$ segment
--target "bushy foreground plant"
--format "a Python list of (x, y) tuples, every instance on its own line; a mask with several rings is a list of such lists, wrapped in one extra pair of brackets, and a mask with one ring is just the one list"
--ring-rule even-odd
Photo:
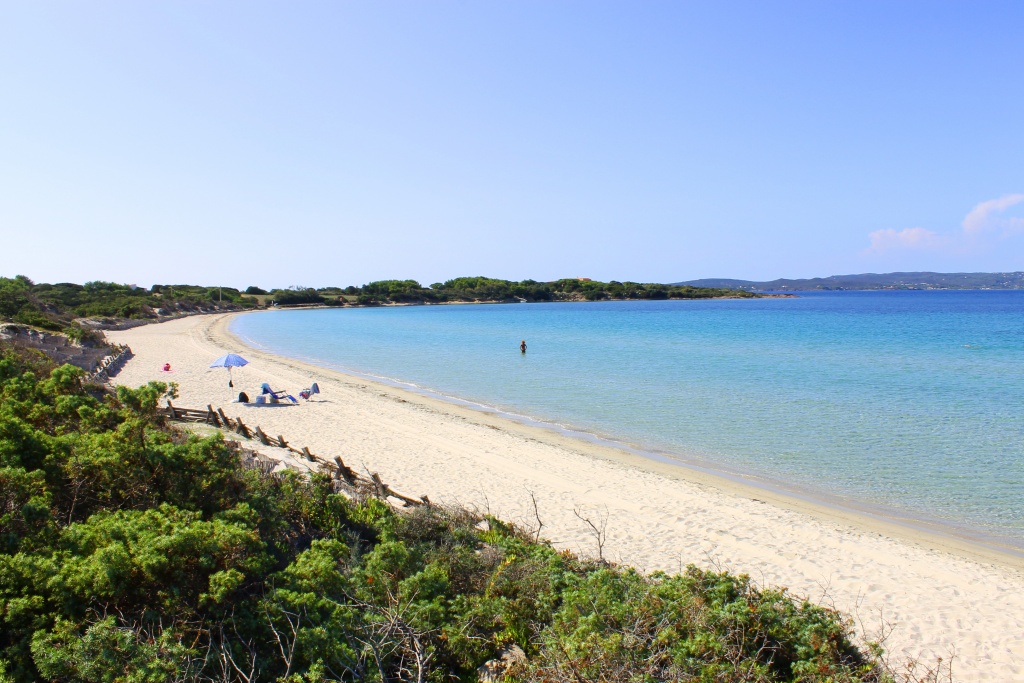
[(572, 681), (845, 681), (878, 679), (874, 662), (851, 645), (849, 626), (833, 611), (793, 601), (781, 590), (757, 590), (744, 578), (690, 567), (680, 576), (651, 575), (581, 559), (532, 540), (512, 526), (459, 509), (431, 508), (398, 513), (378, 499), (355, 501), (337, 493), (327, 477), (267, 476), (245, 468), (221, 439), (190, 436), (161, 424), (155, 408), (170, 387), (157, 383), (111, 395), (91, 394), (81, 384), (81, 372), (7, 350), (0, 357), (0, 657), (3, 681), (107, 681), (472, 681), (478, 666), (513, 644), (526, 653), (528, 663), (508, 673), (509, 680)]

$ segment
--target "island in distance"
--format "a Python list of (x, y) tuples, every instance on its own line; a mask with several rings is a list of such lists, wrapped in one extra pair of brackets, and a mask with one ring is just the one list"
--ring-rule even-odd
[(721, 278), (709, 278), (673, 283), (679, 286), (737, 289), (751, 292), (831, 290), (929, 290), (938, 289), (961, 290), (1001, 290), (1024, 289), (1024, 272), (977, 273), (894, 272), (896, 273), (837, 275), (820, 278), (798, 279), (779, 279), (762, 282)]

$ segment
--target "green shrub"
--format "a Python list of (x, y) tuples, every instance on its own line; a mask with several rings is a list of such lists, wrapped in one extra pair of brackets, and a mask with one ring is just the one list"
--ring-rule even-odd
[(8, 680), (128, 681), (241, 680), (239, 670), (265, 681), (475, 680), (475, 669), (512, 643), (526, 651), (530, 664), (517, 680), (876, 681), (875, 661), (851, 645), (849, 624), (836, 612), (793, 600), (782, 590), (752, 588), (748, 578), (690, 568), (681, 576), (652, 575), (580, 559), (533, 540), (514, 526), (457, 508), (423, 507), (400, 513), (375, 497), (357, 502), (337, 493), (326, 475), (270, 477), (241, 467), (238, 457), (219, 437), (199, 438), (165, 426), (157, 408), (175, 389), (159, 382), (98, 397), (85, 392), (78, 368), (49, 366), (37, 357), (0, 348), (0, 659)]
[(284, 306), (308, 304), (319, 304), (323, 303), (323, 298), (319, 295), (315, 289), (302, 289), (298, 290), (273, 290), (270, 294), (274, 301), (279, 305)]
[(61, 323), (44, 314), (43, 312), (29, 304), (25, 304), (13, 317), (14, 322), (49, 330), (58, 331), (62, 329)]

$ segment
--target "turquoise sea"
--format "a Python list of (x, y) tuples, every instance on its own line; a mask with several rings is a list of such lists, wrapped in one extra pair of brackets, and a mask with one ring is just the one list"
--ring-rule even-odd
[[(829, 502), (917, 522), (938, 523), (964, 535), (1024, 548), (1024, 291), (885, 291), (801, 294), (800, 298), (439, 306), (273, 311), (237, 317), (231, 327), (238, 336), (275, 353), (416, 388), (517, 416), (623, 443), (638, 449)], [(527, 339), (528, 353), (519, 353), (520, 339)]]

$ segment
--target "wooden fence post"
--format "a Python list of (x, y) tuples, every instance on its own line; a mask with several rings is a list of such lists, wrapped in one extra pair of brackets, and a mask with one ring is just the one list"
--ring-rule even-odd
[(387, 486), (383, 483), (379, 474), (375, 472), (371, 474), (371, 478), (377, 490), (379, 497), (383, 499), (387, 497)]
[(355, 472), (345, 465), (341, 457), (335, 457), (333, 461), (337, 464), (339, 478), (340, 478), (350, 485), (354, 485), (356, 482)]
[[(301, 450), (288, 445), (287, 441), (279, 434), (276, 440), (269, 436), (258, 426), (251, 430), (246, 426), (241, 418), (230, 419), (221, 408), (214, 409), (210, 403), (205, 411), (186, 408), (176, 408), (171, 401), (167, 399), (167, 409), (172, 419), (181, 421), (213, 423), (219, 427), (230, 429), (247, 438), (258, 438), (262, 444), (283, 447), (310, 462), (320, 463), (321, 470), (354, 486), (362, 479), (356, 471), (346, 465), (341, 457), (334, 457), (333, 461), (337, 468), (333, 470), (329, 461), (317, 457), (305, 446)], [(416, 498), (397, 491), (385, 484), (379, 474), (374, 472), (370, 474), (371, 483), (376, 491), (376, 495), (383, 500), (390, 498), (398, 499), (408, 506), (433, 506), (427, 494)], [(269, 458), (253, 450), (254, 455), (244, 457), (253, 459), (261, 471), (270, 473), (278, 463), (292, 469), (297, 469), (297, 465), (291, 465)], [(228, 448), (239, 448), (238, 442), (228, 441)], [(280, 479), (280, 475), (274, 474), (275, 478)], [(249, 462), (243, 458), (243, 465)]]

